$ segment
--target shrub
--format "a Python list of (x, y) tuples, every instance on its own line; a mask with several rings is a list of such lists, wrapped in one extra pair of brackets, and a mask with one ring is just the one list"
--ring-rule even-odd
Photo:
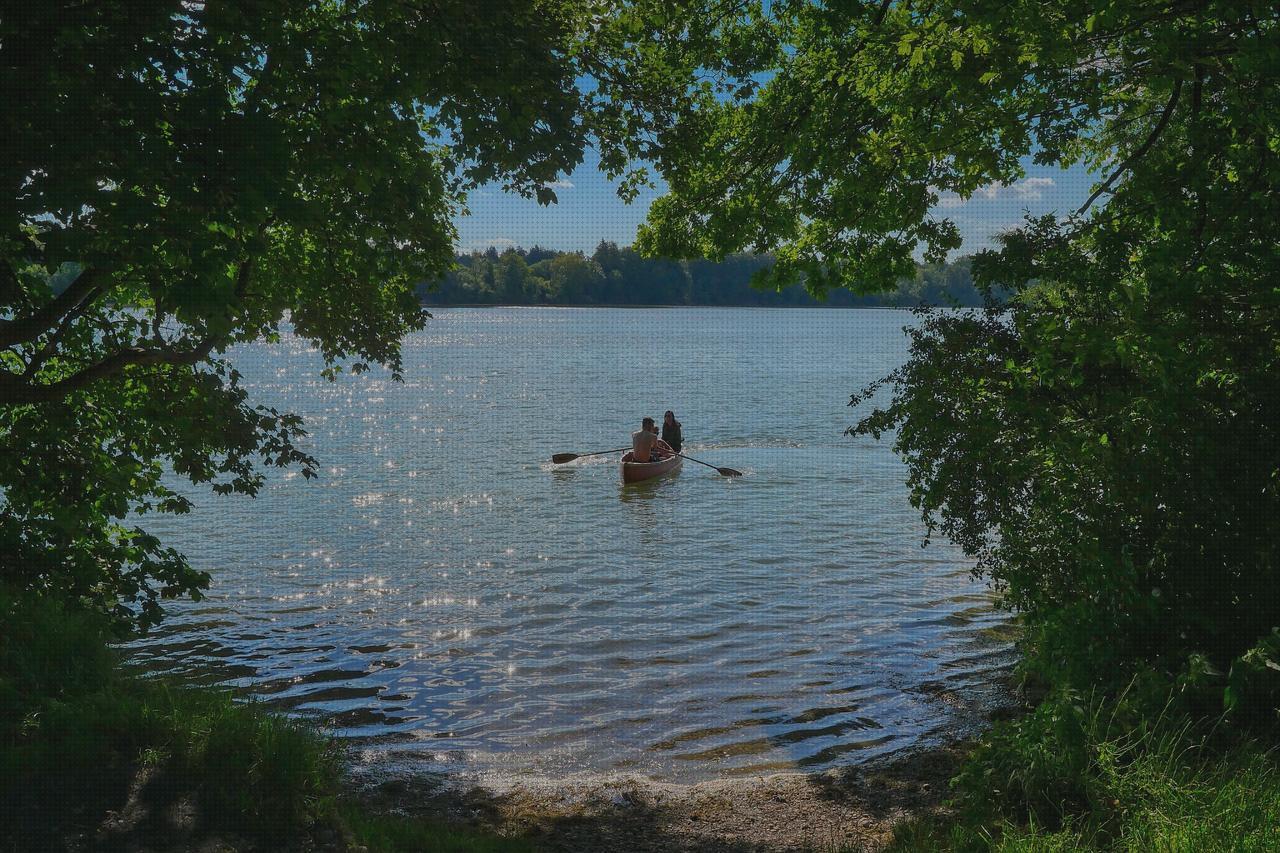
[(226, 691), (174, 687), (162, 681), (131, 678), (118, 671), (118, 655), (109, 648), (110, 622), (99, 613), (52, 600), (0, 593), (6, 629), (0, 637), (0, 794), (5, 818), (38, 823), (32, 813), (68, 800), (119, 799), (117, 788), (128, 785), (130, 774), (141, 765), (153, 765), (164, 775), (164, 784), (194, 793), (205, 821), (271, 839), (294, 831), (330, 812), (338, 781), (338, 765), (333, 745), (304, 723), (270, 713), (258, 705), (237, 703)]

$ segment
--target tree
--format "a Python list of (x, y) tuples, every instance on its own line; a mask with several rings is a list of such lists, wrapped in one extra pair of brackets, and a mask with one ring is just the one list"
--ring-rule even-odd
[[(649, 305), (660, 304), (794, 306), (915, 306), (923, 302), (951, 306), (982, 307), (985, 298), (974, 289), (967, 256), (949, 264), (921, 267), (915, 279), (903, 279), (895, 292), (859, 295), (841, 291), (824, 294), (819, 302), (798, 284), (777, 293), (751, 285), (757, 273), (774, 262), (770, 256), (734, 255), (717, 262), (708, 260), (676, 261), (644, 258), (630, 247), (619, 249), (611, 243), (602, 243), (589, 260), (578, 252), (557, 253), (539, 248), (536, 262), (527, 262), (534, 252), (523, 255), (516, 249), (499, 256), (495, 249), (458, 256), (457, 266), (437, 282), (418, 284), (418, 298), (432, 305), (486, 304), (612, 304)], [(514, 262), (523, 256), (528, 264), (527, 272)], [(504, 280), (502, 293), (496, 281)]]
[(236, 343), (278, 335), (284, 321), (321, 350), (331, 375), (377, 362), (399, 377), (401, 336), (425, 323), (413, 283), (439, 277), (453, 262), (451, 219), (471, 186), (491, 180), (546, 203), (555, 199), (547, 184), (576, 166), (592, 131), (576, 44), (591, 29), (587, 4), (552, 0), (494, 0), (477, 16), (469, 3), (286, 2), (278, 4), (42, 2), (8, 9), (0, 21), (0, 131), (5, 147), (0, 176), (8, 187), (0, 206), (0, 572), (12, 586), (84, 598), (144, 626), (159, 618), (161, 594), (198, 594), (209, 579), (133, 523), (138, 513), (187, 511), (189, 502), (161, 482), (164, 468), (217, 491), (254, 494), (263, 481), (258, 465), (296, 465), (313, 477), (316, 463), (297, 443), (303, 431), (297, 417), (251, 404), (223, 354)]
[(531, 266), (541, 261), (554, 258), (559, 254), (553, 250), (547, 249), (535, 244), (526, 254), (526, 260)]
[[(768, 279), (779, 286), (803, 278), (809, 288), (882, 287), (911, 272), (916, 251), (935, 263), (960, 244), (957, 229), (933, 207), (942, 192), (967, 197), (981, 187), (1021, 180), (1028, 160), (1044, 165), (1088, 164), (1097, 176), (1093, 194), (1077, 212), (1029, 221), (973, 262), (979, 286), (1008, 288), (1013, 305), (981, 315), (933, 314), (914, 332), (911, 360), (890, 378), (893, 402), (859, 422), (857, 433), (890, 434), (908, 463), (913, 497), (928, 522), (961, 544), (1005, 597), (1039, 626), (1073, 624), (1095, 654), (1094, 676), (1116, 661), (1161, 660), (1172, 669), (1195, 652), (1228, 667), (1280, 621), (1280, 435), (1280, 301), (1274, 284), (1280, 272), (1280, 13), (1273, 3), (1241, 2), (904, 2), (707, 4), (693, 25), (653, 8), (622, 37), (635, 46), (602, 75), (621, 97), (646, 81), (682, 79), (701, 68), (701, 81), (667, 97), (651, 151), (671, 190), (654, 205), (638, 242), (648, 252), (719, 257), (744, 248), (776, 254)], [(641, 91), (630, 96), (657, 105), (658, 95)]]
[(495, 268), (495, 280), (498, 297), (503, 303), (516, 304), (524, 303), (536, 295), (534, 286), (530, 279), (529, 268), (523, 255), (515, 249), (507, 249), (502, 255)]
[(576, 304), (588, 301), (588, 296), (602, 282), (603, 276), (599, 265), (577, 253), (561, 253), (544, 262), (549, 301)]

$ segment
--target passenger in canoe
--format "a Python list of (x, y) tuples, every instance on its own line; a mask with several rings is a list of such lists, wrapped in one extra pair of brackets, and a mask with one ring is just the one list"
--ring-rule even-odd
[(653, 457), (657, 460), (667, 459), (679, 452), (671, 448), (670, 444), (660, 437), (659, 429), (656, 425), (652, 425), (649, 430), (658, 438), (653, 453)]
[(682, 446), (682, 432), (680, 422), (676, 420), (673, 411), (669, 410), (665, 412), (661, 435), (662, 439), (671, 449), (674, 453), (680, 453)]
[(641, 430), (632, 434), (633, 448), (633, 462), (644, 463), (661, 460), (669, 457), (673, 452), (671, 447), (659, 437), (657, 427), (653, 418), (647, 417), (643, 419)]

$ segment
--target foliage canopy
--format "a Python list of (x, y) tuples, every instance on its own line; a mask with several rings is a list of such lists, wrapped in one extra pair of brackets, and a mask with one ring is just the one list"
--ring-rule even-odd
[[(5, 581), (83, 596), (154, 621), (160, 592), (196, 593), (208, 580), (125, 518), (142, 511), (183, 512), (187, 502), (161, 482), (163, 467), (224, 492), (254, 493), (261, 463), (313, 467), (294, 416), (252, 406), (221, 354), (235, 343), (280, 333), (284, 318), (330, 362), (399, 366), (398, 339), (425, 319), (412, 290), (453, 264), (451, 219), (474, 184), (490, 180), (549, 202), (549, 182), (575, 165), (591, 143), (628, 194), (653, 166), (668, 184), (637, 239), (641, 251), (689, 258), (771, 254), (770, 283), (883, 290), (960, 245), (956, 225), (934, 211), (939, 196), (1019, 180), (1027, 163), (1092, 166), (1098, 190), (1075, 214), (1029, 221), (973, 262), (977, 283), (1014, 294), (1007, 310), (927, 317), (915, 331), (912, 359), (889, 379), (895, 396), (854, 429), (894, 435), (925, 518), (973, 554), (1013, 607), (1096, 638), (1098, 660), (1206, 658), (1209, 669), (1238, 666), (1232, 685), (1271, 676), (1269, 645), (1248, 650), (1280, 622), (1276, 520), (1280, 515), (1279, 290), (1280, 16), (1273, 4), (1219, 0), (849, 2), (494, 0), (480, 17), (464, 3), (326, 2), (255, 6), (190, 3), (32, 5), (0, 21), (6, 195), (0, 203), (0, 491), (0, 547)], [(593, 272), (584, 260), (542, 258), (548, 277), (576, 287)], [(519, 287), (520, 265), (512, 257), (493, 265), (495, 289)]]
[(935, 205), (941, 192), (969, 196), (983, 186), (1019, 180), (1027, 163), (1091, 166), (1096, 190), (1080, 210), (1027, 222), (973, 262), (979, 285), (1007, 287), (1015, 295), (1009, 310), (928, 316), (913, 333), (912, 359), (890, 378), (893, 402), (858, 422), (856, 433), (891, 434), (909, 465), (914, 499), (931, 525), (961, 544), (1013, 605), (1040, 624), (1077, 625), (1101, 661), (1162, 660), (1175, 670), (1193, 654), (1206, 654), (1210, 670), (1254, 661), (1244, 653), (1280, 623), (1280, 434), (1280, 193), (1280, 11), (1272, 4), (1235, 0), (988, 3), (971, 1), (816, 3), (785, 0), (753, 4), (706, 2), (697, 15), (651, 9), (635, 21), (635, 47), (615, 80), (702, 78), (676, 94), (654, 135), (655, 158), (672, 191), (655, 204), (637, 244), (647, 252), (718, 257), (744, 249), (775, 254), (774, 282), (804, 280), (810, 288), (889, 285), (914, 263), (915, 252), (935, 260), (958, 245), (958, 232)]
[(471, 185), (489, 181), (550, 203), (549, 183), (578, 164), (592, 131), (590, 98), (576, 84), (585, 66), (579, 43), (594, 19), (590, 5), (566, 0), (489, 0), (479, 16), (470, 2), (286, 2), (235, 4), (167, 1), (139, 3), (34, 3), (7, 9), (0, 21), (0, 131), (5, 147), (0, 169), (0, 415), (0, 574), (7, 583), (90, 599), (144, 624), (158, 619), (160, 594), (198, 593), (209, 579), (129, 520), (149, 511), (184, 512), (189, 502), (161, 481), (164, 468), (223, 493), (253, 494), (263, 481), (258, 465), (298, 465), (311, 476), (315, 463), (301, 447), (298, 418), (251, 404), (222, 353), (239, 342), (280, 335), (283, 324), (323, 353), (330, 372), (377, 363), (399, 372), (399, 338), (425, 321), (413, 287), (453, 264), (453, 219)]

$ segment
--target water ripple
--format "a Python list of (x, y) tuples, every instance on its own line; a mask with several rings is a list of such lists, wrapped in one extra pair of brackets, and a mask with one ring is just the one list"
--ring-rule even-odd
[[(208, 600), (178, 605), (162, 628), (131, 645), (137, 666), (254, 693), (278, 708), (320, 718), (372, 767), (428, 762), (432, 768), (547, 773), (626, 770), (674, 780), (860, 762), (936, 738), (996, 699), (993, 676), (1010, 664), (1010, 631), (959, 553), (942, 545), (920, 548), (923, 532), (908, 500), (903, 469), (884, 444), (844, 438), (848, 393), (896, 366), (905, 355), (904, 313), (889, 311), (552, 311), (488, 309), (440, 311), (425, 331), (405, 340), (405, 384), (374, 373), (320, 382), (318, 354), (287, 333), (278, 344), (241, 347), (232, 356), (257, 402), (300, 412), (312, 431), (307, 449), (323, 461), (319, 482), (274, 472), (257, 500), (222, 500), (191, 491), (197, 510), (183, 520), (142, 520), (215, 577)], [(694, 463), (659, 481), (622, 487), (612, 454), (552, 467), (550, 454), (621, 445), (642, 415), (659, 416), (666, 407), (681, 413), (690, 454), (707, 463), (738, 468), (747, 476), (729, 481)]]

